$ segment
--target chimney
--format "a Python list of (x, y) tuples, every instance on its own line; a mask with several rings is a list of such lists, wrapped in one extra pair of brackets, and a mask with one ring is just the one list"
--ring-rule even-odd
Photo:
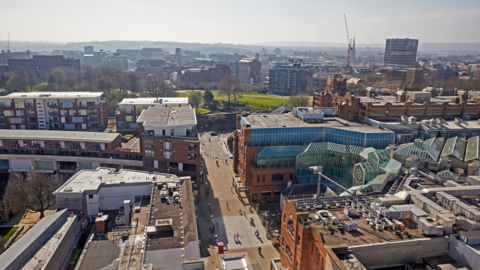
[(124, 210), (125, 220), (125, 224), (126, 226), (130, 226), (131, 219), (130, 216), (130, 200), (124, 200)]

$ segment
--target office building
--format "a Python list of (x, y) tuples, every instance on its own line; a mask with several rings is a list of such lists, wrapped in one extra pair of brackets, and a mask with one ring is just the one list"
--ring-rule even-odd
[(226, 65), (218, 64), (213, 67), (204, 67), (187, 69), (180, 72), (180, 76), (177, 77), (177, 81), (181, 84), (190, 84), (197, 85), (201, 83), (218, 83), (228, 76), (231, 76), (230, 68)]
[[(294, 113), (278, 114), (245, 114), (237, 116), (237, 129), (234, 144), (234, 153), (233, 157), (234, 169), (247, 189), (250, 200), (257, 201), (279, 201), (280, 192), (287, 187), (288, 183), (308, 183), (312, 181), (310, 172), (301, 164), (313, 156), (319, 157), (325, 155), (322, 151), (331, 150), (339, 156), (349, 156), (349, 160), (344, 164), (338, 161), (338, 167), (332, 168), (332, 175), (341, 177), (340, 170), (345, 171), (345, 187), (349, 189), (352, 185), (352, 177), (348, 178), (347, 174), (354, 176), (347, 167), (352, 169), (358, 163), (366, 162), (363, 157), (358, 155), (365, 149), (383, 149), (394, 142), (394, 133), (367, 125), (335, 118), (327, 120), (324, 115), (330, 115), (334, 112), (327, 110), (318, 110), (310, 108), (294, 108)], [(375, 166), (378, 174), (381, 169)], [(367, 179), (367, 184), (371, 180)]]
[(407, 66), (416, 64), (416, 60), (418, 45), (418, 39), (410, 39), (387, 39), (386, 42), (384, 61), (384, 65), (396, 65)]
[(282, 50), (277, 47), (274, 51), (274, 54), (277, 56), (281, 56), (282, 54)]
[(181, 67), (182, 66), (181, 55), (181, 50), (180, 48), (176, 48), (175, 51), (175, 62), (177, 67)]
[(6, 53), (3, 49), (0, 54), (0, 65), (4, 65), (8, 64), (8, 59), (29, 59), (31, 58), (31, 54), (29, 50), (28, 50), (25, 52), (16, 52), (6, 51)]
[(0, 129), (26, 129), (59, 130), (96, 131), (102, 128), (108, 124), (108, 116), (106, 100), (102, 100), (102, 92), (17, 92), (4, 96), (0, 97)]
[(306, 88), (308, 78), (312, 76), (311, 67), (303, 64), (303, 60), (295, 63), (294, 64), (292, 60), (291, 63), (286, 65), (276, 65), (269, 70), (269, 82), (268, 86), (270, 92), (288, 95), (298, 94), (304, 92)]
[(242, 84), (246, 84), (251, 85), (261, 82), (261, 62), (257, 60), (254, 58), (244, 58), (237, 61), (237, 71), (236, 75)]
[(118, 103), (119, 108), (115, 111), (116, 121), (116, 126), (117, 130), (133, 130), (138, 131), (139, 126), (137, 122), (138, 118), (144, 110), (150, 107), (176, 107), (189, 106), (188, 98), (127, 98)]
[(80, 59), (66, 58), (60, 55), (33, 55), (33, 57), (28, 59), (8, 59), (8, 65), (11, 72), (18, 69), (27, 69), (40, 71), (41, 70), (47, 70), (58, 67), (65, 67), (73, 69), (81, 70)]
[(142, 153), (144, 153), (144, 166), (146, 170), (173, 173), (180, 176), (191, 176), (192, 182), (200, 186), (200, 145), (198, 135), (196, 128), (197, 123), (194, 109), (189, 106), (183, 106), (181, 107), (150, 107), (142, 112), (137, 121), (139, 125), (140, 141), (140, 148)]
[(146, 60), (163, 59), (165, 55), (165, 52), (160, 48), (143, 48), (140, 50), (138, 50), (138, 59), (141, 60)]
[(107, 66), (113, 67), (119, 69), (123, 71), (128, 70), (128, 57), (125, 55), (118, 53), (113, 53), (113, 54), (106, 56), (103, 60), (103, 64)]
[(94, 51), (94, 46), (84, 46), (84, 54), (92, 54), (96, 53)]

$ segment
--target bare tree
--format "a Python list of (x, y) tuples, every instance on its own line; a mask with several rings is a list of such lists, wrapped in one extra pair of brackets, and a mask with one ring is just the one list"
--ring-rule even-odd
[(288, 101), (288, 105), (293, 108), (294, 107), (305, 107), (309, 106), (310, 100), (309, 96), (302, 94), (298, 95), (294, 95), (290, 96)]
[(134, 74), (129, 74), (128, 77), (128, 81), (129, 89), (133, 95), (137, 95), (138, 92), (140, 92), (141, 86), (141, 81), (139, 77)]
[(238, 78), (227, 76), (219, 83), (219, 89), (223, 94), (227, 95), (229, 105), (231, 102), (231, 97), (234, 96), (234, 87), (239, 84), (239, 82)]
[(29, 173), (25, 179), (20, 178), (15, 174), (11, 174), (7, 187), (4, 200), (5, 208), (15, 212), (22, 210), (27, 210), (40, 213), (40, 218), (44, 218), (44, 211), (55, 204), (55, 197), (53, 193), (61, 184), (61, 181), (57, 180), (54, 176), (48, 174), (34, 173)]
[(148, 75), (145, 80), (144, 87), (145, 91), (151, 96), (153, 97), (157, 97), (159, 96), (160, 82), (160, 81), (157, 77), (153, 75)]

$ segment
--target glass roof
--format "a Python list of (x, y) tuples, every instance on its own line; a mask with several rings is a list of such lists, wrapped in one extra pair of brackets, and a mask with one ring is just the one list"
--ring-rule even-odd
[(467, 147), (466, 148), (465, 161), (469, 161), (480, 158), (479, 157), (479, 145), (480, 136), (476, 136), (468, 139)]
[(441, 156), (453, 156), (458, 159), (463, 161), (465, 153), (467, 143), (466, 143), (465, 139), (458, 137), (452, 137), (447, 140), (443, 149)]
[(257, 155), (259, 157), (278, 156), (285, 156), (296, 155), (299, 151), (301, 148), (301, 146), (278, 146), (276, 147), (266, 147), (260, 151)]

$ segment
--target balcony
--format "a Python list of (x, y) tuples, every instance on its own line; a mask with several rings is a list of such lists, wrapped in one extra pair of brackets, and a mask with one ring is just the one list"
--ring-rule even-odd
[(99, 103), (95, 104), (88, 103), (86, 104), (77, 104), (77, 107), (82, 108), (94, 108), (99, 106), (104, 103), (106, 103), (106, 99), (102, 100)]
[(48, 104), (47, 107), (52, 108), (58, 108), (58, 104)]
[(98, 116), (98, 112), (96, 111), (92, 112), (87, 112), (87, 115), (90, 116)]
[(17, 143), (11, 143), (7, 144), (7, 147), (10, 149), (18, 149), (19, 148), (19, 144)]
[(39, 149), (40, 148), (40, 144), (31, 144), (27, 146), (29, 147), (27, 148), (32, 149)]
[(10, 104), (0, 104), (0, 108), (12, 108), (12, 105)]
[(197, 147), (196, 146), (194, 147), (190, 147), (189, 145), (188, 150), (190, 152), (197, 152)]
[(80, 149), (80, 147), (78, 146), (71, 146), (68, 148), (72, 151), (79, 151)]
[(159, 136), (151, 135), (144, 133), (142, 133), (142, 137), (145, 138), (151, 138), (162, 139), (175, 140), (192, 141), (199, 141), (199, 138), (197, 137), (178, 136)]
[(60, 149), (60, 145), (51, 145), (50, 148), (52, 150), (59, 150)]
[(90, 151), (95, 152), (100, 152), (101, 148), (100, 150), (100, 147), (92, 147), (91, 146)]
[(88, 118), (88, 122), (93, 123), (97, 123), (98, 122), (98, 118)]
[(50, 111), (49, 110), (48, 115), (57, 116), (58, 115), (58, 111)]
[(32, 103), (24, 103), (24, 107), (27, 108), (34, 108), (34, 104)]
[(131, 110), (127, 110), (117, 109), (115, 112), (115, 114), (133, 114), (133, 111)]

